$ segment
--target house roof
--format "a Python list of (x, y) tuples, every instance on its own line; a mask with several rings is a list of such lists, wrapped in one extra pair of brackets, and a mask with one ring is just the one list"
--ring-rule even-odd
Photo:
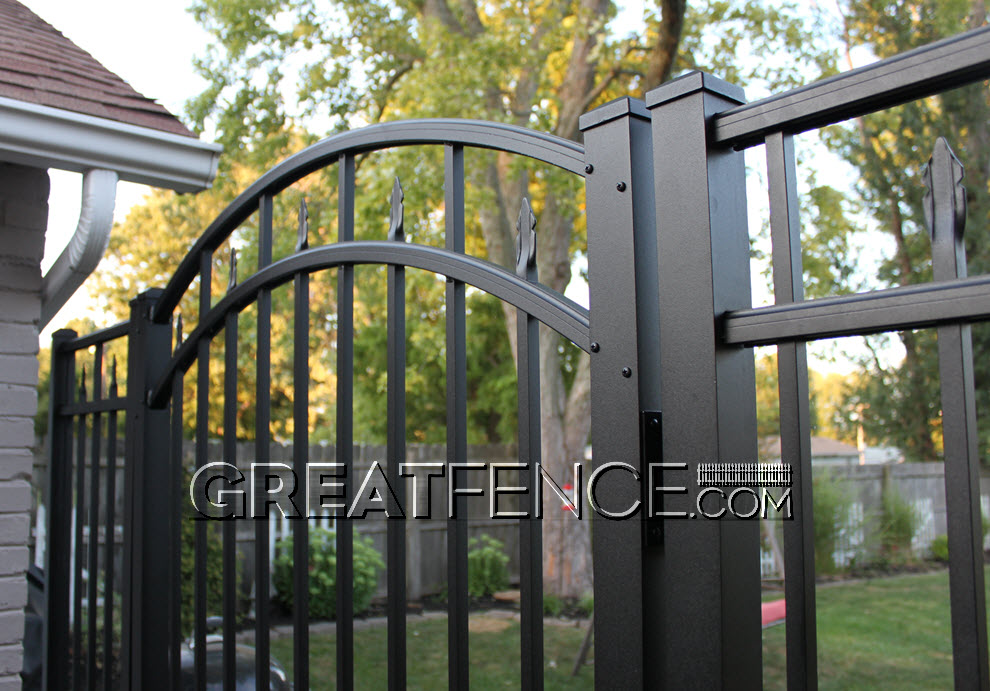
[[(834, 439), (818, 436), (811, 436), (811, 451), (812, 457), (857, 457), (859, 453), (857, 447)], [(768, 436), (760, 439), (760, 450), (765, 457), (772, 458), (779, 458), (781, 454), (781, 442), (779, 436)]]
[(81, 49), (56, 29), (15, 0), (0, 0), (0, 96), (38, 105), (45, 106), (184, 136), (195, 137), (179, 120), (158, 103), (141, 95), (122, 79), (105, 68), (87, 52)]

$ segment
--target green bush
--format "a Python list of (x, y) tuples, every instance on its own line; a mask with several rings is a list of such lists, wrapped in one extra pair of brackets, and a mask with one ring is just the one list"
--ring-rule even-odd
[[(309, 532), (309, 616), (315, 619), (330, 619), (336, 616), (336, 560), (334, 532), (321, 528), (315, 528)], [(368, 609), (377, 587), (378, 571), (385, 567), (382, 557), (374, 547), (371, 539), (355, 535), (353, 542), (353, 606), (355, 614), (360, 614)], [(294, 601), (293, 558), (293, 542), (291, 536), (277, 542), (274, 564), (273, 584), (276, 590), (276, 600), (287, 609), (292, 610)]]
[(837, 538), (847, 522), (851, 505), (851, 500), (847, 493), (846, 484), (826, 472), (813, 478), (813, 499), (814, 545), (816, 569), (820, 573), (832, 573), (836, 571), (834, 556)]
[[(180, 533), (181, 546), (180, 577), (181, 610), (180, 621), (183, 639), (192, 634), (194, 624), (195, 572), (195, 528), (199, 521), (193, 519), (197, 515), (187, 500), (181, 520)], [(222, 539), (219, 527), (221, 523), (214, 521), (205, 521), (207, 556), (207, 563), (203, 566), (206, 574), (207, 600), (207, 616), (221, 615), (223, 608)], [(184, 487), (188, 487), (193, 472), (186, 470)]]
[(579, 599), (577, 606), (580, 611), (586, 616), (592, 616), (594, 609), (594, 597), (592, 593), (587, 593)]
[(948, 537), (944, 533), (935, 537), (932, 541), (930, 546), (934, 560), (942, 562), (948, 562), (949, 558), (948, 549)]
[(551, 593), (545, 593), (543, 597), (543, 607), (544, 615), (556, 617), (564, 610), (564, 600), (558, 596)]
[(878, 528), (881, 562), (889, 564), (902, 564), (912, 560), (911, 543), (918, 525), (918, 518), (912, 505), (899, 494), (892, 486), (884, 494)]
[(507, 566), (509, 558), (504, 552), (504, 547), (502, 542), (488, 535), (482, 535), (480, 542), (477, 538), (473, 538), (469, 541), (468, 564), (468, 586), (470, 595), (474, 597), (481, 597), (506, 589), (509, 583)]

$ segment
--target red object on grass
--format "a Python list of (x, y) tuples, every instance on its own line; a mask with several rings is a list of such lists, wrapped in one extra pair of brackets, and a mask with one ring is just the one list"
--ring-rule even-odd
[(781, 623), (785, 620), (786, 614), (786, 607), (784, 598), (778, 600), (762, 602), (762, 625), (764, 628), (775, 624)]

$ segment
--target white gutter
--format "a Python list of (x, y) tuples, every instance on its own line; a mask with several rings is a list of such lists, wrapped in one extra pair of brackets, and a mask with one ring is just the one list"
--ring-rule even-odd
[(115, 171), (120, 179), (183, 192), (193, 192), (208, 188), (216, 174), (219, 155), (222, 149), (219, 145), (184, 136), (50, 107), (32, 104), (0, 96), (0, 159), (34, 167), (63, 169), (78, 172), (99, 169)]
[(39, 329), (44, 328), (96, 268), (108, 245), (113, 222), (117, 176), (115, 172), (107, 170), (90, 170), (84, 173), (80, 214), (75, 232), (62, 252), (42, 279), (42, 303)]
[(117, 179), (183, 192), (196, 192), (209, 188), (215, 176), (222, 147), (199, 139), (4, 97), (0, 97), (0, 160), (46, 169), (53, 168), (84, 173), (80, 216), (75, 233), (62, 253), (43, 278), (41, 329), (47, 324), (95, 269), (107, 247), (112, 226)]

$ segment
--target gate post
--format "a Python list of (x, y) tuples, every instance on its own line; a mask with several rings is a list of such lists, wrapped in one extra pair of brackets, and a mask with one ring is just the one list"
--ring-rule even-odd
[(69, 630), (69, 592), (71, 576), (69, 556), (72, 552), (71, 526), (73, 505), (72, 460), (72, 416), (61, 413), (62, 406), (72, 402), (75, 391), (75, 351), (66, 349), (65, 344), (78, 336), (75, 331), (62, 329), (53, 333), (49, 407), (50, 448), (46, 504), (48, 515), (45, 567), (46, 583), (45, 587), (46, 609), (42, 661), (43, 678), (42, 689), (69, 688), (69, 671), (67, 651), (72, 648)]
[[(659, 411), (657, 276), (652, 164), (649, 114), (642, 102), (624, 97), (581, 116), (580, 125), (585, 138), (590, 308), (593, 475), (609, 464), (622, 463), (599, 475), (602, 481), (595, 485), (592, 520), (595, 609), (595, 689), (657, 688), (653, 668), (646, 668), (658, 653), (655, 567), (660, 545), (648, 543), (643, 486), (647, 480), (646, 463), (660, 458), (645, 458), (641, 442), (642, 411)], [(625, 520), (609, 519), (605, 514), (631, 513)]]
[(682, 464), (681, 469), (664, 469), (664, 547), (658, 566), (660, 645), (654, 651), (661, 669), (660, 678), (667, 688), (760, 688), (762, 674), (760, 608), (759, 520), (707, 519), (698, 508), (698, 463), (757, 462), (754, 362), (751, 350), (723, 344), (719, 321), (725, 311), (751, 307), (744, 153), (715, 147), (709, 142), (712, 115), (744, 102), (742, 89), (699, 71), (670, 82), (647, 94), (646, 101), (652, 117), (661, 350), (659, 354), (663, 395), (662, 437), (664, 462)]
[(131, 301), (130, 333), (128, 337), (127, 414), (125, 450), (125, 485), (122, 626), (122, 676), (125, 689), (160, 688), (169, 678), (169, 664), (179, 664), (178, 660), (170, 661), (170, 599), (177, 596), (177, 584), (170, 583), (169, 521), (180, 519), (170, 511), (176, 505), (170, 496), (170, 425), (168, 408), (152, 409), (148, 403), (148, 394), (165, 370), (171, 356), (171, 323), (157, 324), (151, 320), (152, 309), (163, 291), (152, 288)]

